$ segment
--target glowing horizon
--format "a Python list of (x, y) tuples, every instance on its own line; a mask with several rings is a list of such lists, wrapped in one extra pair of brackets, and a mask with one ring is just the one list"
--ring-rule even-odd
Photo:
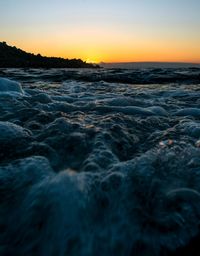
[(51, 56), (67, 58), (79, 58), (85, 61), (98, 63), (101, 62), (183, 62), (200, 63), (200, 18), (199, 14), (200, 6), (200, 1), (196, 0), (169, 0), (164, 2), (159, 0), (145, 0), (141, 1), (133, 0), (124, 0), (123, 2), (115, 0), (104, 0), (100, 1), (90, 0), (76, 0), (72, 1), (60, 0), (45, 0), (41, 1), (37, 0), (33, 1), (21, 0), (16, 1), (12, 0), (7, 0), (0, 4), (1, 11), (0, 22), (2, 27), (0, 31), (0, 40), (29, 52), (46, 56)]

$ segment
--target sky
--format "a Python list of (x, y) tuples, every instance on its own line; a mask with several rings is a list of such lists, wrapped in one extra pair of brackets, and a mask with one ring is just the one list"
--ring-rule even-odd
[(179, 62), (189, 62), (200, 63), (200, 0), (0, 0), (0, 41), (5, 41), (9, 44), (33, 53), (39, 53), (46, 56), (54, 56), (68, 58), (80, 58), (88, 62), (119, 62), (152, 61)]

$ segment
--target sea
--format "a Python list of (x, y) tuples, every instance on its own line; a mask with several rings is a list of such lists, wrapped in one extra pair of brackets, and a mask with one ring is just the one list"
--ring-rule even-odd
[(200, 65), (188, 64), (129, 63), (125, 64), (104, 64), (98, 69), (0, 69), (0, 222), (0, 255), (31, 256), (126, 256), (151, 256), (200, 255), (199, 238), (200, 206)]

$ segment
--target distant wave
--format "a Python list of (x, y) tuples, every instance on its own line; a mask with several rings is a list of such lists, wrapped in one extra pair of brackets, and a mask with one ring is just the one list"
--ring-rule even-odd
[(112, 68), (90, 69), (87, 70), (83, 69), (31, 69), (27, 68), (23, 69), (0, 69), (0, 75), (16, 79), (22, 82), (34, 82), (39, 81), (56, 82), (60, 83), (61, 82), (76, 80), (74, 81), (91, 82), (99, 82), (103, 81), (109, 83), (137, 84), (166, 84), (170, 83), (189, 84), (200, 84), (200, 68), (196, 67), (182, 68), (141, 68), (137, 67), (130, 69), (124, 69), (114, 67), (116, 68)]
[(106, 63), (102, 62), (101, 64), (100, 62), (100, 66), (107, 68), (120, 68), (124, 69), (147, 68), (176, 68), (174, 69), (181, 68), (186, 68), (195, 67), (200, 68), (200, 64), (195, 63), (191, 63), (173, 62), (128, 62), (110, 63)]

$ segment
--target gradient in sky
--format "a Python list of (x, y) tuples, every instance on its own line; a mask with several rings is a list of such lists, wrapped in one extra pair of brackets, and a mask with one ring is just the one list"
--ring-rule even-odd
[(0, 41), (6, 41), (9, 45), (14, 45), (27, 51), (48, 56), (57, 56), (69, 58), (81, 58), (88, 61), (122, 62), (139, 61), (168, 61), (193, 62), (200, 63), (200, 0), (0, 0)]

